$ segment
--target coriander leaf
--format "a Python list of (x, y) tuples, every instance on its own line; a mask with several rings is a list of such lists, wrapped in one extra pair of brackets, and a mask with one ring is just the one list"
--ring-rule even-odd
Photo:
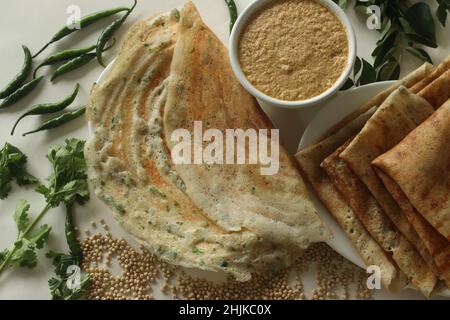
[[(2, 253), (2, 259), (0, 263), (0, 274), (6, 267), (19, 266), (33, 267), (37, 264), (36, 251), (43, 247), (49, 236), (51, 229), (48, 225), (37, 226), (38, 223), (51, 207), (55, 207), (63, 202), (69, 207), (75, 202), (82, 204), (89, 200), (89, 191), (87, 182), (86, 165), (83, 152), (84, 148), (84, 141), (76, 139), (67, 139), (64, 145), (57, 145), (52, 147), (48, 153), (47, 157), (52, 166), (52, 172), (48, 179), (49, 185), (40, 184), (35, 190), (44, 195), (47, 201), (46, 205), (40, 213), (30, 222), (28, 215), (29, 206), (23, 200), (19, 203), (15, 215), (15, 220), (18, 226), (19, 232), (18, 239), (10, 249)], [(17, 153), (12, 156), (16, 160), (24, 159), (24, 156)], [(81, 259), (76, 259), (80, 263)]]
[(39, 249), (43, 248), (43, 247), (49, 236), (51, 229), (52, 228), (45, 224), (37, 228), (32, 229), (29, 233), (28, 237), (26, 239), (31, 243), (37, 248)]
[(53, 259), (53, 264), (55, 267), (55, 274), (61, 277), (65, 277), (67, 274), (67, 268), (72, 265), (80, 265), (78, 264), (82, 261), (79, 261), (73, 256), (69, 254), (59, 253), (53, 252), (55, 251), (51, 251), (46, 254), (47, 259), (48, 258)]
[(38, 186), (36, 191), (43, 194), (51, 207), (56, 207), (62, 202), (69, 204), (76, 202), (82, 205), (89, 200), (89, 191), (87, 182), (86, 167), (86, 163), (84, 157), (84, 141), (76, 139), (69, 139), (65, 141), (65, 145), (58, 145), (52, 147), (47, 156), (48, 159), (52, 165), (52, 173), (49, 178), (50, 185), (48, 187), (43, 185)]
[(32, 185), (36, 184), (39, 182), (37, 178), (31, 175), (26, 172), (19, 172), (16, 176), (16, 181), (19, 186)]
[(12, 259), (13, 263), (14, 263), (21, 267), (34, 268), (37, 264), (37, 256), (33, 246), (26, 246), (19, 250), (18, 250)]
[(53, 301), (54, 300), (76, 300), (81, 298), (88, 288), (90, 283), (89, 276), (85, 275), (81, 275), (80, 284), (79, 289), (70, 289), (67, 285), (67, 278), (62, 279), (52, 278), (48, 281)]
[(25, 165), (27, 161), (26, 155), (21, 152), (18, 148), (6, 142), (4, 146), (0, 151), (0, 199), (5, 199), (11, 189), (11, 183), (14, 177), (19, 185), (29, 185), (37, 183), (38, 180), (33, 176), (27, 173), (25, 169)]
[(8, 254), (9, 252), (10, 251), (6, 249), (2, 251), (0, 251), (0, 264), (3, 263), (3, 262)]
[(30, 206), (26, 200), (22, 199), (18, 201), (14, 215), (14, 219), (16, 223), (19, 233), (19, 235), (28, 227), (29, 223), (29, 218), (28, 213)]

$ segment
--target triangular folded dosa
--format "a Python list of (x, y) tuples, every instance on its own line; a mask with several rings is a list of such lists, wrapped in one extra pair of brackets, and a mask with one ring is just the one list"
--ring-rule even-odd
[(345, 201), (328, 177), (324, 170), (320, 166), (321, 162), (348, 139), (359, 131), (372, 113), (367, 113), (351, 121), (345, 126), (332, 135), (318, 143), (299, 152), (296, 156), (303, 172), (321, 200), (337, 222), (342, 228), (367, 266), (374, 265), (378, 266), (381, 271), (381, 278), (384, 285), (388, 288), (395, 288), (401, 286), (401, 278), (394, 265), (383, 250), (365, 229), (360, 220), (352, 209)]
[[(432, 254), (440, 260), (436, 264), (446, 276), (447, 282), (450, 265), (449, 247), (450, 243), (450, 133), (450, 100), (423, 123), (414, 130), (400, 143), (392, 149), (375, 160), (373, 164), (387, 176), (392, 183), (400, 190), (406, 205), (411, 204), (413, 214), (419, 212), (426, 221), (421, 221), (421, 217), (416, 217), (419, 226), (423, 228), (421, 234), (427, 241)], [(442, 235), (432, 234), (434, 230)]]
[[(260, 175), (260, 165), (209, 165), (205, 164), (193, 165), (175, 165), (175, 169), (186, 184), (186, 193), (211, 219), (230, 232), (246, 229), (255, 231), (262, 237), (278, 243), (287, 243), (296, 244), (301, 248), (306, 248), (311, 240), (316, 241), (327, 239), (328, 233), (319, 218), (293, 159), (281, 147), (279, 172), (274, 175)], [(225, 135), (227, 129), (271, 129), (272, 125), (252, 96), (245, 91), (234, 76), (229, 60), (228, 51), (219, 40), (205, 25), (192, 4), (186, 4), (180, 22), (180, 36), (176, 45), (171, 70), (171, 78), (168, 85), (168, 96), (164, 111), (163, 127), (169, 150), (177, 143), (168, 139), (177, 128), (184, 128), (193, 133), (194, 121), (202, 121), (204, 127), (217, 129)], [(265, 147), (260, 141), (259, 148)]]
[(369, 120), (359, 134), (353, 139), (349, 145), (340, 155), (358, 177), (367, 187), (389, 217), (396, 226), (405, 236), (419, 251), (428, 261), (429, 254), (421, 241), (412, 225), (409, 223), (404, 214), (376, 174), (370, 163), (378, 156), (382, 154), (394, 146), (400, 141), (419, 124), (425, 120), (434, 110), (427, 101), (412, 93), (404, 87), (400, 87), (390, 95)]
[(396, 228), (367, 188), (351, 170), (345, 162), (339, 158), (339, 154), (347, 147), (351, 140), (351, 138), (323, 161), (321, 165), (343, 197), (353, 210), (371, 235), (392, 258), (398, 266), (404, 273), (414, 286), (420, 289), (424, 295), (429, 296), (433, 290), (436, 284), (436, 278), (432, 271), (415, 248)]

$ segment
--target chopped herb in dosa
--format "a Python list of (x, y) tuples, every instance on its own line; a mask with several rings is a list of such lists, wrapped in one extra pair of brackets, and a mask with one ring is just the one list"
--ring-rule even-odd
[(372, 113), (370, 112), (353, 120), (332, 135), (318, 143), (299, 152), (296, 156), (297, 160), (300, 165), (303, 172), (318, 196), (327, 208), (336, 221), (340, 225), (367, 266), (372, 265), (376, 265), (380, 267), (381, 271), (381, 279), (384, 286), (390, 289), (395, 289), (401, 286), (403, 281), (395, 266), (385, 252), (366, 230), (360, 220), (335, 187), (325, 172), (320, 166), (321, 162), (348, 139), (359, 131)]
[(231, 69), (225, 47), (202, 21), (193, 4), (188, 2), (180, 13), (160, 14), (138, 23), (131, 28), (111, 71), (104, 82), (93, 87), (87, 115), (95, 131), (89, 139), (85, 151), (89, 178), (96, 193), (112, 210), (116, 219), (132, 236), (158, 256), (171, 263), (208, 270), (229, 272), (242, 281), (250, 279), (251, 273), (276, 269), (291, 264), (310, 243), (328, 239), (330, 235), (317, 214), (294, 162), (282, 148), (280, 152), (280, 172), (273, 176), (261, 176), (259, 169), (242, 167), (231, 169), (209, 170), (211, 166), (191, 165), (194, 175), (172, 163), (170, 133), (176, 127), (190, 130), (193, 120), (200, 120), (222, 129), (235, 126), (271, 129), (271, 125), (253, 98), (240, 86)]
[(339, 156), (348, 164), (351, 169), (367, 187), (397, 228), (401, 231), (410, 242), (415, 245), (424, 258), (429, 261), (429, 254), (412, 225), (409, 223), (404, 214), (376, 174), (371, 166), (371, 162), (378, 156), (382, 154), (394, 146), (400, 141), (419, 124), (425, 120), (432, 113), (434, 109), (426, 100), (412, 93), (404, 87), (400, 87), (390, 95), (367, 122), (364, 127)]
[(345, 161), (339, 158), (339, 154), (347, 147), (351, 140), (351, 138), (323, 161), (321, 165), (335, 186), (371, 235), (380, 245), (384, 250), (390, 254), (393, 260), (408, 278), (412, 284), (419, 288), (424, 295), (429, 296), (435, 287), (437, 279), (432, 271), (411, 243), (396, 228), (367, 188), (350, 169)]

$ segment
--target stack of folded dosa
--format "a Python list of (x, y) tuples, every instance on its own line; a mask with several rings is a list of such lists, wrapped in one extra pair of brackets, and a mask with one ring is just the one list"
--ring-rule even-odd
[[(435, 69), (426, 64), (372, 99), (333, 128), (316, 144), (298, 153), (297, 158), (304, 173), (320, 198), (347, 234), (368, 265), (377, 265), (381, 268), (383, 283), (389, 288), (395, 283), (401, 283), (404, 277), (429, 297), (440, 278), (449, 286), (450, 262), (450, 244), (448, 236), (450, 221), (450, 131), (449, 102), (445, 103), (450, 97), (450, 57)], [(367, 254), (368, 248), (372, 249), (372, 255)], [(374, 255), (379, 261), (374, 263)]]
[(291, 264), (310, 243), (327, 240), (331, 235), (317, 215), (294, 160), (281, 147), (279, 172), (271, 176), (261, 176), (260, 165), (185, 164), (179, 165), (172, 162), (171, 153), (174, 143), (170, 139), (172, 132), (178, 128), (186, 129), (192, 133), (194, 121), (202, 121), (205, 127), (217, 129), (225, 133), (226, 129), (264, 129), (270, 132), (272, 126), (259, 107), (255, 99), (240, 86), (231, 69), (226, 48), (203, 22), (193, 4), (188, 2), (180, 13), (160, 14), (134, 25), (129, 32), (118, 57), (105, 81), (93, 87), (87, 115), (95, 130), (87, 143), (85, 152), (90, 180), (97, 195), (113, 209), (114, 216), (126, 230), (158, 256), (171, 263), (210, 270), (221, 270), (234, 274), (238, 280), (248, 280), (253, 272), (272, 270)]

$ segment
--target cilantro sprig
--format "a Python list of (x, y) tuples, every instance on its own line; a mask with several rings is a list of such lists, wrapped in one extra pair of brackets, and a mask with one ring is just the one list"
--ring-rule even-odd
[(0, 199), (5, 199), (11, 189), (11, 182), (15, 178), (18, 185), (32, 185), (38, 183), (38, 179), (31, 175), (26, 171), (25, 167), (27, 160), (27, 156), (23, 153), (16, 147), (6, 142), (4, 146), (0, 151)]
[(0, 254), (0, 272), (7, 267), (13, 267), (15, 266), (32, 268), (37, 265), (37, 259), (36, 250), (43, 247), (48, 238), (51, 228), (46, 224), (36, 227), (37, 221), (36, 219), (30, 222), (29, 211), (30, 205), (23, 199), (18, 202), (14, 215), (14, 219), (16, 223), (18, 231), (17, 239), (11, 249), (2, 251)]
[(9, 249), (5, 250), (0, 253), (0, 273), (7, 268), (18, 266), (23, 267), (33, 267), (37, 264), (36, 251), (43, 247), (48, 238), (51, 228), (45, 224), (38, 226), (40, 221), (50, 209), (59, 206), (62, 202), (67, 206), (72, 206), (74, 203), (83, 204), (89, 200), (89, 194), (86, 171), (86, 165), (83, 153), (84, 145), (84, 141), (76, 139), (67, 139), (64, 145), (57, 145), (51, 148), (47, 156), (52, 166), (52, 173), (48, 179), (49, 183), (48, 186), (42, 184), (37, 187), (36, 191), (43, 194), (45, 196), (47, 203), (40, 213), (32, 221), (28, 213), (30, 206), (26, 201), (22, 200), (18, 203), (14, 217), (18, 230), (18, 235), (17, 239)]

